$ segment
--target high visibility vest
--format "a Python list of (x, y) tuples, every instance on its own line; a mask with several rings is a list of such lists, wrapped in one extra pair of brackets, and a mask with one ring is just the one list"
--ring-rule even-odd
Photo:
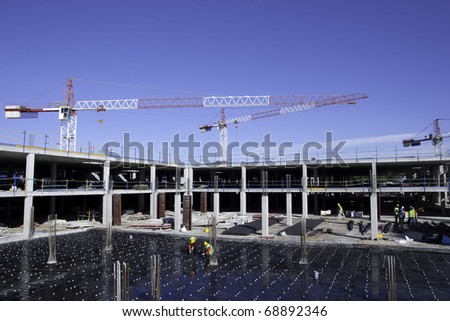
[(413, 209), (409, 211), (409, 217), (411, 218), (415, 218), (416, 217), (416, 213), (415, 209)]
[(399, 214), (399, 209), (400, 208), (396, 207), (395, 206), (394, 211), (395, 216), (398, 216)]
[(210, 255), (213, 255), (214, 253), (214, 249), (211, 245), (211, 244), (208, 243), (206, 246), (206, 250), (207, 254), (209, 252)]

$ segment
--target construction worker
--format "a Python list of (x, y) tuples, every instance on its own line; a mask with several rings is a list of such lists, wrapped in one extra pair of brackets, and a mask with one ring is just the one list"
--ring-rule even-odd
[(345, 216), (344, 211), (340, 203), (337, 203), (337, 212), (338, 216), (337, 216), (339, 220), (343, 219)]
[(394, 209), (395, 222), (393, 223), (398, 224), (396, 223), (400, 222), (400, 214), (399, 216), (400, 210), (400, 206), (397, 204)]
[(196, 241), (197, 241), (196, 237), (193, 236), (188, 239), (188, 248), (187, 253), (190, 254), (196, 254)]
[(408, 223), (407, 223), (410, 229), (415, 229), (417, 222), (417, 213), (413, 206), (410, 206), (409, 215)]
[(205, 241), (203, 244), (204, 244), (205, 250), (204, 254), (203, 255), (210, 257), (214, 254), (214, 249), (211, 244)]

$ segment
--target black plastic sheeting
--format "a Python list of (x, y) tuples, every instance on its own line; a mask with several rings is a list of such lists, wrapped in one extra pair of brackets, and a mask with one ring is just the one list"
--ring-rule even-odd
[(161, 300), (166, 301), (188, 300), (193, 301), (219, 300), (228, 301), (271, 300), (290, 301), (363, 300), (386, 301), (389, 291), (387, 256), (395, 256), (395, 267), (397, 300), (408, 301), (412, 300), (423, 301), (450, 300), (448, 285), (450, 277), (450, 253), (414, 251), (403, 248), (397, 250), (377, 247), (354, 247), (333, 245), (307, 247), (307, 265), (301, 264), (302, 250), (298, 243), (288, 243), (276, 241), (223, 240), (219, 239), (216, 248), (218, 266), (210, 267), (202, 255), (204, 238), (198, 237), (199, 248), (196, 255), (186, 255), (185, 246), (190, 235), (179, 237), (149, 233), (137, 233), (113, 231), (112, 238), (113, 250), (104, 251), (106, 235), (105, 230), (93, 230), (85, 232), (61, 235), (57, 235), (57, 264), (47, 265), (48, 253), (48, 239), (44, 238), (0, 244), (0, 300), (73, 300), (113, 300), (113, 261), (127, 262), (129, 269), (129, 300), (142, 301), (151, 300), (151, 274), (150, 257), (154, 254), (161, 254)]
[[(253, 234), (262, 229), (262, 219), (258, 219), (256, 220), (245, 224), (232, 227), (222, 232), (221, 234), (225, 235), (246, 236)], [(269, 226), (279, 223), (279, 220), (274, 218), (269, 218), (268, 223)]]
[[(300, 236), (301, 234), (301, 222), (300, 222), (288, 227), (279, 233), (285, 232), (287, 235), (296, 236)], [(306, 219), (306, 231), (308, 232), (313, 230), (324, 221), (321, 219)]]

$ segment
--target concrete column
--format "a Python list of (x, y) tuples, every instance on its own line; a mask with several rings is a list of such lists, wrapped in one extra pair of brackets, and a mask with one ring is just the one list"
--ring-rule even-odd
[(188, 186), (189, 187), (188, 189), (189, 195), (192, 195), (193, 186), (193, 182), (194, 176), (193, 169), (190, 165), (188, 168), (188, 174), (189, 172), (188, 179), (189, 177)]
[(180, 231), (182, 222), (181, 203), (181, 195), (180, 193), (176, 193), (175, 196), (175, 202), (174, 207), (175, 211), (174, 216), (174, 230), (176, 231)]
[(376, 240), (378, 236), (378, 200), (377, 183), (377, 179), (376, 164), (375, 160), (372, 161), (371, 178), (371, 189), (370, 202), (371, 214), (370, 212), (371, 218), (371, 238), (372, 240)]
[(245, 215), (247, 210), (246, 209), (246, 168), (242, 166), (241, 169), (241, 182), (240, 201), (240, 209), (241, 215)]
[(192, 167), (189, 166), (185, 168), (183, 173), (184, 177), (184, 185), (186, 193), (186, 195), (192, 195), (193, 183), (193, 171)]
[(105, 161), (103, 165), (103, 179), (105, 191), (105, 193), (103, 197), (102, 216), (103, 221), (103, 225), (107, 225), (108, 221), (112, 226), (112, 191), (110, 188), (110, 161)]
[[(57, 164), (56, 162), (52, 162), (51, 165), (51, 176), (52, 184), (56, 184), (57, 174)], [(49, 207), (50, 209), (49, 214), (55, 214), (56, 210), (56, 198), (55, 196), (51, 196), (49, 202)]]
[(220, 193), (218, 192), (214, 192), (214, 202), (213, 200), (214, 216), (215, 214), (217, 218), (220, 212)]
[(286, 193), (286, 224), (289, 226), (293, 225), (292, 224), (292, 194), (290, 191)]
[(305, 163), (303, 163), (302, 166), (302, 219), (308, 217), (308, 202), (307, 183), (307, 178), (308, 180), (307, 171), (307, 167)]
[[(139, 194), (138, 197), (138, 211), (143, 212), (144, 212), (145, 206), (145, 195), (143, 194)], [(146, 169), (142, 168), (139, 170), (138, 181), (139, 179), (139, 184), (145, 184), (145, 170)]]
[(157, 184), (156, 167), (157, 166), (153, 165), (150, 168), (150, 187), (151, 191), (150, 198), (150, 216), (152, 219), (156, 219), (157, 217), (158, 195), (157, 186)]
[(261, 175), (262, 187), (261, 210), (262, 208), (262, 236), (264, 237), (269, 235), (269, 200), (267, 190), (267, 183), (268, 178), (267, 171), (262, 171)]
[(264, 237), (269, 235), (269, 200), (268, 195), (267, 193), (263, 193), (261, 201), (262, 211), (262, 236)]
[(26, 238), (31, 239), (33, 232), (34, 225), (33, 200), (34, 179), (35, 159), (35, 154), (28, 154), (26, 158), (26, 169), (25, 192), (26, 196), (24, 202), (23, 228), (23, 233)]
[(286, 184), (287, 188), (286, 197), (286, 224), (289, 226), (293, 225), (292, 224), (292, 202), (291, 183), (291, 176), (292, 175), (288, 174), (286, 176)]
[(218, 188), (218, 177), (216, 174), (214, 177), (214, 185), (213, 204), (213, 211), (216, 218), (217, 219), (220, 212), (220, 194)]

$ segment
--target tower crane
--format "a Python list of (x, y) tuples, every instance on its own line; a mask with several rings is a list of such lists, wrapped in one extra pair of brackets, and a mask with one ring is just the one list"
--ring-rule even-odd
[(441, 134), (441, 131), (439, 121), (442, 120), (450, 120), (450, 119), (437, 118), (422, 131), (422, 132), (426, 129), (432, 125), (433, 127), (433, 133), (428, 135), (421, 138), (417, 138), (407, 139), (403, 140), (403, 147), (417, 146), (421, 145), (421, 142), (426, 141), (432, 141), (432, 143), (435, 147), (435, 156), (442, 156), (443, 150), (443, 139), (449, 137), (450, 137), (450, 133)]
[[(224, 108), (222, 108), (220, 120), (210, 125), (203, 125), (199, 127), (201, 132), (211, 131), (213, 127), (219, 129), (220, 143), (222, 150), (222, 158), (226, 159), (226, 150), (228, 143), (227, 125), (236, 124), (253, 120), (274, 116), (304, 111), (310, 109), (332, 105), (355, 104), (357, 100), (368, 98), (368, 96), (364, 94), (349, 94), (351, 95), (327, 96), (259, 96), (258, 102), (254, 102), (253, 106), (284, 106), (279, 108), (247, 115), (240, 116), (228, 119), (225, 118)], [(232, 99), (228, 99), (225, 103), (232, 103)]]
[(226, 120), (223, 112), (223, 119), (212, 125), (205, 125), (201, 127), (201, 131), (207, 131), (214, 127), (220, 128), (222, 146), (226, 146), (227, 140), (226, 126), (229, 124), (242, 122), (260, 118), (284, 114), (328, 105), (345, 104), (353, 104), (360, 99), (367, 98), (366, 94), (358, 94), (339, 96), (327, 96), (317, 97), (295, 96), (217, 96), (186, 98), (159, 98), (137, 99), (97, 100), (74, 101), (73, 82), (69, 77), (66, 82), (66, 95), (64, 104), (40, 108), (32, 108), (21, 105), (6, 105), (4, 109), (6, 118), (10, 119), (31, 118), (36, 118), (40, 112), (57, 112), (60, 122), (60, 150), (76, 151), (77, 121), (78, 112), (86, 111), (126, 110), (135, 109), (178, 108), (214, 108), (243, 107), (271, 107), (282, 106), (282, 108)]

